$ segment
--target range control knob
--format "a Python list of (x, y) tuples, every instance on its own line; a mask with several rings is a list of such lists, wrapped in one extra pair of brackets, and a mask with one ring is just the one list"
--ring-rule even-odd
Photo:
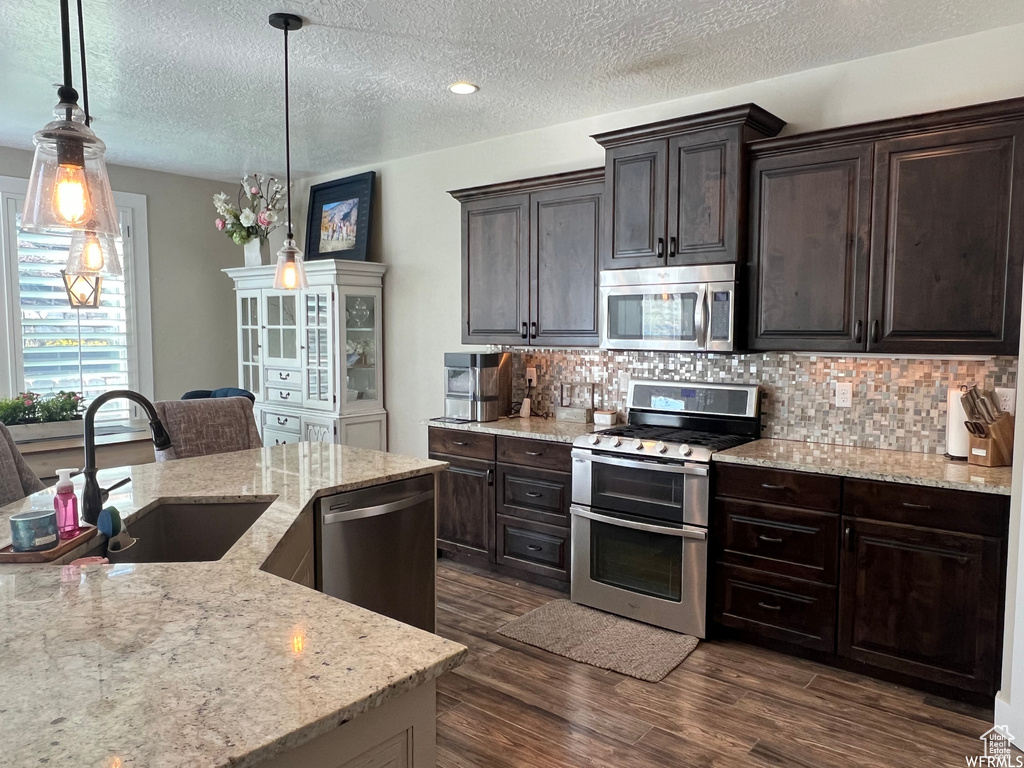
[(611, 446), (614, 447), (618, 448), (617, 447), (621, 446), (622, 442), (620, 437), (615, 437), (612, 439)]
[(637, 450), (643, 450), (644, 446), (642, 439), (635, 439), (632, 443), (632, 447)]
[(684, 457), (692, 455), (693, 450), (690, 446), (686, 444), (679, 445), (679, 453)]
[(597, 434), (593, 434), (589, 436), (588, 440), (590, 444), (595, 445), (599, 444), (601, 437)]
[(654, 447), (654, 450), (658, 453), (662, 454), (666, 453), (668, 449), (664, 442), (658, 441)]

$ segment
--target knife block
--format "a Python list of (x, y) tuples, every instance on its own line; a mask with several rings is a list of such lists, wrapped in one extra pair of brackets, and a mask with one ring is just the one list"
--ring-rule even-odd
[(1004, 412), (995, 421), (988, 425), (988, 437), (982, 438), (971, 435), (969, 444), (968, 464), (989, 467), (1012, 466), (1014, 422), (1013, 416)]

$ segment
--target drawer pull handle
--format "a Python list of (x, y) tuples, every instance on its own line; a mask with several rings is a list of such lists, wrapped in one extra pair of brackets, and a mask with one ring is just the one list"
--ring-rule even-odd
[(529, 456), (539, 456), (543, 455), (543, 452), (531, 451), (525, 451), (525, 454)]
[(907, 508), (914, 509), (930, 510), (932, 506), (928, 505), (919, 504), (908, 502), (903, 502), (902, 505)]
[(767, 610), (777, 611), (781, 610), (781, 605), (771, 605), (764, 602), (759, 602), (758, 605), (760, 607)]
[(279, 398), (282, 399), (289, 399), (291, 393), (289, 392), (279, 392)]
[(779, 485), (767, 483), (761, 483), (762, 488), (769, 490), (783, 490), (787, 487), (784, 485)]
[(277, 418), (276, 416), (277, 423), (280, 425), (286, 425), (288, 424), (288, 420), (287, 418), (283, 418), (278, 416)]
[(542, 550), (542, 547), (535, 545), (528, 545), (527, 548), (528, 550), (538, 552)]
[(761, 541), (771, 543), (782, 543), (783, 539), (780, 537), (770, 537), (762, 534), (757, 537)]
[(464, 446), (468, 445), (468, 443), (464, 441), (453, 441), (453, 444), (459, 446)]
[(524, 493), (527, 497), (534, 498), (539, 498), (543, 495), (540, 492), (528, 491)]
[(290, 378), (290, 373), (280, 372), (279, 373), (279, 378), (282, 380), (289, 380)]

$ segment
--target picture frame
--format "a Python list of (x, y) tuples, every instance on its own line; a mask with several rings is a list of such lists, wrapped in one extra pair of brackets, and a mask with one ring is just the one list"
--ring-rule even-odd
[(310, 188), (307, 221), (305, 260), (332, 259), (364, 261), (368, 258), (373, 207), (375, 172), (371, 171), (361, 174), (315, 185)]

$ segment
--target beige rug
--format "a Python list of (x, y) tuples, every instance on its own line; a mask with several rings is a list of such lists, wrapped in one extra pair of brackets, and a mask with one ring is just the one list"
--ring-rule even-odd
[(554, 600), (506, 624), (497, 630), (499, 634), (582, 663), (618, 672), (648, 682), (658, 682), (683, 661), (698, 645), (697, 638), (620, 617), (564, 600)]

